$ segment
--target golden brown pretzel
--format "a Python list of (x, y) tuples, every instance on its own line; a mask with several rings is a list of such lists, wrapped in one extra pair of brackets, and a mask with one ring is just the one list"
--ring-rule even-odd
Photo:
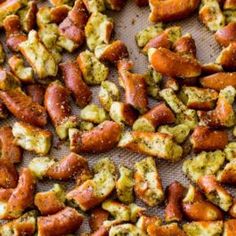
[(72, 95), (75, 100), (76, 104), (80, 107), (84, 107), (85, 106), (91, 101), (92, 97), (92, 93), (87, 85), (83, 80), (82, 78), (82, 74), (77, 63), (75, 62), (70, 61), (66, 61), (66, 62), (60, 64), (60, 68), (62, 72), (63, 79), (65, 83), (65, 86), (71, 91)]
[(41, 236), (55, 236), (53, 235), (63, 236), (71, 233), (75, 233), (82, 223), (84, 218), (84, 217), (73, 208), (69, 207), (66, 207), (66, 208), (53, 215), (45, 216), (38, 217), (37, 221), (38, 227), (38, 235)]
[(109, 213), (101, 208), (94, 208), (96, 209), (92, 210), (91, 215), (89, 219), (89, 225), (92, 231), (93, 232), (98, 231), (102, 226), (104, 221), (109, 219)]
[(167, 49), (163, 48), (158, 48), (151, 54), (149, 60), (153, 68), (157, 71), (163, 74), (171, 77), (190, 78), (199, 76), (201, 73), (201, 66), (197, 60), (193, 58), (189, 57), (184, 57)]
[(236, 40), (236, 22), (232, 22), (230, 23), (221, 29), (218, 30), (215, 34), (215, 38), (218, 43), (222, 46), (227, 47), (231, 42), (235, 42)]
[(33, 102), (32, 98), (26, 95), (22, 92), (20, 90), (14, 89), (15, 90), (1, 91), (0, 92), (0, 98), (6, 106), (9, 111), (17, 118), (21, 120), (29, 123), (36, 126), (40, 126), (41, 127), (46, 125), (47, 123), (47, 116), (45, 108), (40, 105), (37, 103)]
[(74, 132), (73, 133), (70, 138), (70, 147), (71, 151), (78, 153), (82, 152), (97, 153), (105, 152), (114, 148), (118, 142), (120, 138), (121, 132), (121, 126), (118, 124), (112, 121), (105, 121), (90, 131), (86, 132), (83, 133), (78, 131)]
[(212, 151), (220, 149), (224, 149), (225, 147), (228, 143), (228, 135), (226, 131), (222, 130), (223, 131), (217, 130), (213, 130), (205, 126), (197, 126), (191, 136), (190, 140), (193, 146), (193, 150), (196, 152), (207, 151)]
[(5, 160), (0, 159), (0, 174), (1, 172), (0, 179), (0, 187), (5, 188), (15, 188), (17, 186), (18, 178), (18, 173), (14, 165), (10, 162), (8, 162)]

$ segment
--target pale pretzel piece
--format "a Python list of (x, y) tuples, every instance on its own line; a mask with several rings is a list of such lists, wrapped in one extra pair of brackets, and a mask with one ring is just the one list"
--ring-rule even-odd
[(89, 88), (83, 80), (82, 78), (82, 74), (77, 63), (72, 61), (67, 61), (65, 62), (60, 64), (59, 66), (62, 72), (63, 79), (65, 83), (65, 85), (71, 92), (74, 99), (76, 103), (79, 107), (83, 107), (85, 106), (91, 101), (92, 97), (92, 93)]
[(50, 236), (56, 235), (60, 236), (65, 235), (72, 233), (74, 233), (78, 230), (82, 223), (84, 218), (84, 216), (76, 211), (75, 209), (70, 207), (66, 207), (66, 208), (60, 211), (55, 214), (47, 216), (44, 216), (38, 217), (37, 221), (38, 229), (38, 235), (41, 236), (47, 235)]
[(136, 226), (132, 224), (128, 223), (124, 224), (123, 224), (112, 226), (110, 230), (109, 231), (109, 236), (115, 236), (120, 234), (121, 235), (125, 235), (129, 234), (134, 235), (141, 235), (146, 236), (145, 232), (144, 232)]
[(72, 114), (69, 98), (69, 91), (63, 86), (61, 82), (57, 80), (49, 84), (46, 90), (44, 100), (44, 105), (47, 111), (56, 130), (56, 132), (60, 139), (66, 139), (68, 135), (68, 131), (70, 128), (74, 128), (76, 127), (78, 122), (76, 116), (72, 116), (71, 112)]
[(194, 58), (190, 57), (185, 57), (171, 51), (165, 48), (160, 48), (156, 49), (150, 49), (148, 53), (149, 55), (149, 61), (154, 69), (159, 72), (165, 75), (172, 77), (178, 77), (186, 79), (186, 80), (195, 77), (199, 76), (201, 73), (201, 66), (198, 61)]
[(225, 147), (228, 143), (228, 135), (226, 131), (214, 130), (204, 126), (197, 126), (194, 130), (190, 138), (190, 142), (191, 142), (193, 146), (193, 150), (196, 152), (207, 151), (221, 150), (225, 148)]
[(17, 89), (13, 89), (15, 90), (1, 91), (0, 92), (0, 98), (6, 106), (9, 111), (17, 118), (23, 121), (33, 125), (42, 127), (46, 125), (47, 123), (47, 116), (45, 108), (40, 105), (32, 100), (32, 99), (21, 91)]
[(163, 1), (159, 0), (157, 1), (151, 0), (149, 3), (151, 10), (151, 12), (149, 16), (149, 20), (152, 22), (162, 22), (171, 21), (183, 19), (187, 17), (193, 13), (197, 8), (199, 6), (200, 2), (199, 0), (178, 0), (180, 1), (173, 0), (169, 0)]
[(83, 133), (77, 130), (73, 129), (69, 131), (70, 143), (70, 150), (78, 153), (83, 152), (96, 153), (100, 153), (105, 152), (110, 150), (116, 146), (120, 138), (121, 132), (121, 126), (118, 124), (112, 121), (104, 121), (104, 122), (100, 124), (96, 127), (89, 131)]
[(31, 125), (27, 123), (21, 122), (15, 122), (12, 129), (13, 136), (15, 137), (15, 143), (21, 147), (25, 150), (34, 152), (37, 154), (42, 155), (46, 155), (50, 150), (52, 143), (52, 139), (53, 135), (52, 134), (49, 130), (45, 130)]
[(204, 198), (201, 192), (197, 188), (190, 185), (190, 186), (187, 193), (186, 194), (184, 200), (183, 198), (182, 206), (184, 214), (189, 220), (198, 221), (209, 221), (222, 220), (223, 218), (223, 214), (221, 210), (216, 206), (210, 202), (204, 199)]
[(185, 189), (186, 188), (182, 186), (182, 184), (177, 181), (172, 182), (167, 188), (166, 192), (167, 198), (167, 202), (165, 210), (165, 220), (166, 222), (181, 221), (183, 217), (182, 208), (182, 201), (184, 197)]

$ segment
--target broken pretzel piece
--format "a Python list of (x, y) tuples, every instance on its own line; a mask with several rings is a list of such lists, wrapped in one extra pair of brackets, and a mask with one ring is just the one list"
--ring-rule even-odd
[(61, 82), (57, 80), (49, 84), (47, 88), (45, 93), (44, 104), (47, 111), (49, 115), (56, 130), (56, 132), (60, 139), (66, 139), (68, 135), (68, 130), (71, 128), (75, 128), (77, 125), (77, 120), (76, 116), (72, 116), (71, 113), (72, 113), (69, 98), (69, 91), (63, 86)]
[(236, 22), (232, 22), (230, 23), (224, 27), (218, 30), (217, 31), (215, 34), (215, 38), (218, 43), (222, 46), (226, 47), (230, 45), (229, 44), (236, 41)]
[(108, 151), (112, 149), (116, 146), (119, 141), (121, 133), (121, 126), (118, 124), (112, 121), (104, 121), (104, 122), (100, 124), (96, 127), (89, 131), (83, 133), (78, 130), (74, 129), (69, 130), (70, 146), (71, 151), (73, 151), (77, 153), (83, 152), (94, 153), (100, 153)]

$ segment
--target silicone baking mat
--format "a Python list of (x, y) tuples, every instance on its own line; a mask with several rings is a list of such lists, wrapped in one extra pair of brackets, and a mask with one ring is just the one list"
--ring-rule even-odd
[[(130, 58), (134, 61), (134, 71), (140, 73), (144, 73), (147, 69), (148, 64), (147, 57), (140, 53), (135, 41), (135, 34), (150, 24), (148, 21), (149, 7), (144, 8), (140, 8), (135, 5), (133, 1), (129, 0), (121, 12), (107, 12), (107, 14), (114, 19), (115, 25), (115, 33), (114, 38), (122, 40), (127, 46), (130, 54)], [(203, 63), (213, 62), (221, 50), (214, 40), (213, 34), (206, 29), (198, 20), (197, 13), (192, 16), (182, 21), (172, 23), (172, 25), (178, 25), (182, 26), (183, 34), (187, 33), (191, 33), (196, 43), (197, 49), (197, 58)], [(117, 167), (122, 164), (132, 168), (135, 162), (140, 160), (145, 157), (145, 156), (117, 148), (109, 152), (98, 155), (84, 155), (88, 160), (91, 167), (99, 158), (108, 157), (114, 161)], [(172, 182), (172, 181), (177, 180), (186, 186), (188, 186), (189, 182), (181, 171), (183, 160), (176, 163), (172, 163), (161, 160), (157, 160), (157, 166), (161, 177), (164, 188)], [(54, 137), (54, 144), (49, 156), (59, 159), (70, 152), (69, 149), (69, 143), (60, 143), (55, 134)], [(50, 188), (55, 181), (44, 181), (38, 183), (37, 191), (44, 191)], [(147, 213), (163, 216), (163, 206), (149, 208), (145, 206), (148, 210)], [(23, 164), (25, 167), (35, 155), (26, 151), (25, 150)], [(89, 232), (87, 218), (76, 235), (80, 235), (80, 233)], [(99, 87), (92, 87), (93, 95), (93, 102), (98, 103), (97, 96)], [(117, 83), (117, 75), (116, 71), (111, 71), (109, 79)], [(73, 113), (79, 115), (80, 110), (73, 104)], [(1, 126), (7, 123), (13, 124), (14, 119), (10, 119), (6, 122), (0, 123)], [(66, 184), (67, 188), (71, 188), (74, 183), (61, 183)], [(159, 101), (150, 100), (150, 107)], [(65, 55), (64, 60), (68, 59), (72, 55)], [(76, 57), (80, 51), (80, 50), (73, 54), (73, 57)], [(53, 131), (53, 127), (49, 126), (47, 128)], [(231, 189), (234, 193), (236, 197), (236, 191)], [(144, 206), (139, 200), (138, 204)], [(120, 88), (122, 92), (124, 91)]]

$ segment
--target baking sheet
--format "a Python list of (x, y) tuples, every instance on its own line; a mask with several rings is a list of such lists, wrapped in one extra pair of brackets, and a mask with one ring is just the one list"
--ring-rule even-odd
[[(143, 73), (147, 70), (147, 57), (140, 53), (135, 41), (135, 34), (150, 24), (148, 21), (149, 7), (144, 8), (140, 8), (135, 5), (133, 1), (129, 1), (121, 12), (107, 12), (107, 14), (115, 20), (115, 38), (124, 41), (128, 48), (130, 54), (130, 58), (134, 61), (134, 72)], [(214, 40), (213, 34), (206, 29), (197, 19), (197, 13), (191, 17), (185, 20), (173, 23), (172, 25), (181, 25), (184, 33), (191, 33), (196, 42), (198, 59), (203, 63), (213, 62), (221, 50)], [(128, 151), (116, 148), (116, 149), (106, 153), (98, 155), (82, 155), (88, 158), (89, 164), (91, 166), (99, 159), (105, 157), (111, 158), (115, 163), (117, 167), (121, 164), (133, 168), (135, 162), (140, 160), (146, 156), (144, 156)], [(163, 185), (164, 188), (176, 179), (186, 186), (188, 186), (189, 182), (185, 177), (181, 171), (183, 160), (176, 163), (172, 163), (161, 160), (157, 160), (157, 166), (161, 176)], [(69, 143), (64, 143), (59, 145), (59, 141), (54, 134), (54, 144), (50, 154), (50, 156), (59, 159), (69, 153)], [(55, 181), (44, 181), (37, 184), (37, 191), (44, 191), (50, 188)], [(163, 216), (163, 206), (149, 208), (145, 206), (148, 210), (147, 213)], [(25, 151), (23, 163), (22, 165), (26, 166), (32, 158), (37, 156), (33, 154)], [(82, 226), (76, 235), (80, 235), (81, 232), (90, 232), (87, 221), (85, 220)], [(93, 97), (93, 102), (98, 103), (96, 96), (100, 87), (92, 87)], [(108, 79), (117, 83), (117, 75), (116, 71), (111, 71), (110, 78)], [(1, 122), (0, 126), (13, 123), (15, 119), (11, 119), (6, 122)], [(73, 110), (74, 114), (79, 114), (80, 110), (73, 104)], [(73, 183), (64, 183), (69, 188), (73, 187)], [(150, 107), (158, 101), (150, 100)], [(78, 56), (79, 50), (72, 56), (74, 57)], [(65, 55), (64, 60), (71, 56), (72, 55)], [(48, 126), (48, 129), (53, 130), (52, 126)], [(230, 190), (232, 190), (236, 196), (235, 188)], [(137, 203), (144, 206), (141, 202)]]

